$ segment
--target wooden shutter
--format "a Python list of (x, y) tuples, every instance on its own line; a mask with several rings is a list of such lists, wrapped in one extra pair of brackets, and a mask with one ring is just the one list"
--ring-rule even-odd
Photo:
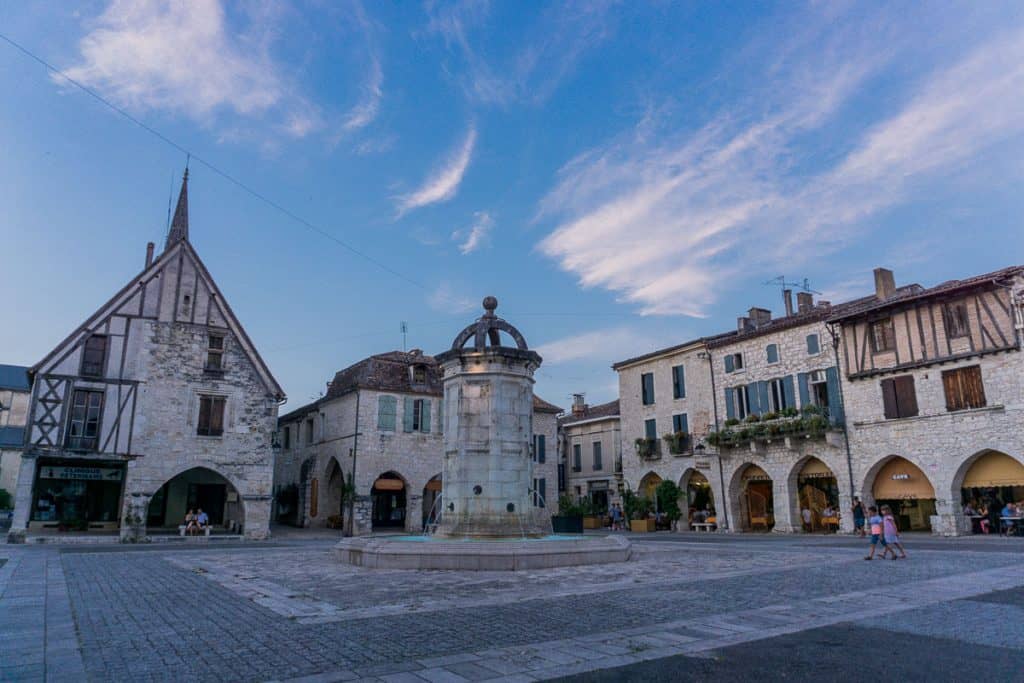
[(422, 407), (420, 420), (421, 424), (421, 432), (428, 433), (431, 431), (431, 420), (432, 402), (428, 398), (422, 401)]
[(767, 359), (767, 363), (774, 363), (778, 362), (779, 358), (778, 345), (776, 344), (769, 344), (766, 349)]
[(810, 396), (808, 382), (808, 373), (798, 373), (797, 378), (797, 383), (799, 391), (800, 405), (801, 408), (810, 405)]
[(672, 367), (673, 377), (673, 397), (677, 399), (685, 398), (686, 393), (685, 388), (685, 379), (684, 366), (680, 365)]
[(727, 419), (735, 419), (734, 389), (730, 388), (726, 388), (725, 391), (726, 415)]
[(210, 435), (218, 436), (223, 434), (225, 405), (225, 399), (222, 397), (215, 397), (210, 399)]
[(793, 375), (788, 375), (782, 378), (782, 382), (784, 403), (786, 408), (795, 408), (796, 405)]
[(378, 397), (378, 429), (384, 431), (394, 431), (396, 424), (396, 414), (397, 402), (395, 397), (383, 395)]
[(918, 415), (918, 408), (913, 376), (909, 375), (905, 375), (894, 378), (897, 403), (899, 415), (901, 417), (912, 417)]
[(404, 397), (403, 432), (413, 432), (414, 416), (414, 400), (408, 397)]
[(646, 438), (651, 439), (657, 439), (657, 434), (656, 419), (649, 419), (645, 421), (645, 434)]
[(970, 366), (948, 371), (942, 373), (943, 383), (946, 398), (947, 410), (951, 411), (984, 407), (986, 402), (980, 366)]
[(761, 411), (760, 408), (760, 398), (757, 381), (747, 385), (747, 402), (748, 414), (759, 415)]
[(956, 411), (964, 408), (963, 396), (961, 390), (959, 372), (955, 370), (942, 373), (943, 384), (946, 401), (946, 406), (948, 411)]
[(724, 367), (726, 373), (730, 373), (734, 371), (734, 358), (732, 354), (724, 356)]
[(844, 413), (841, 400), (838, 370), (833, 366), (826, 369), (826, 387), (829, 405), (830, 418), (833, 424), (844, 424)]
[(200, 397), (200, 404), (197, 433), (201, 435), (209, 435), (210, 431), (211, 398), (203, 396), (204, 397)]
[(883, 379), (880, 384), (882, 392), (884, 415), (885, 419), (894, 419), (900, 416), (897, 407), (897, 397), (895, 383), (895, 379)]
[(598, 441), (592, 443), (593, 470), (599, 470), (603, 469), (602, 460), (602, 443)]
[(444, 408), (445, 402), (443, 397), (439, 400), (438, 413), (438, 431), (443, 434), (445, 429), (444, 418)]
[(537, 435), (537, 463), (546, 463), (546, 436), (542, 434)]
[(756, 382), (757, 387), (759, 414), (767, 413), (770, 409), (769, 390), (768, 382), (764, 381)]
[(816, 355), (820, 352), (819, 340), (819, 336), (816, 334), (811, 334), (806, 337), (807, 350), (809, 355)]
[(980, 366), (973, 366), (960, 369), (963, 374), (962, 379), (965, 390), (968, 406), (972, 408), (980, 408), (987, 405), (982, 378)]

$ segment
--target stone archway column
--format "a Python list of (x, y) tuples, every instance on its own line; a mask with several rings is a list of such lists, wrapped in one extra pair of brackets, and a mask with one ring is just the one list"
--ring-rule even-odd
[(931, 516), (932, 535), (949, 536), (957, 536), (968, 535), (972, 534), (971, 520), (962, 514), (962, 510), (959, 501), (954, 501), (947, 498), (936, 498), (936, 514)]
[(244, 528), (244, 537), (251, 540), (264, 540), (270, 537), (270, 530), (269, 526), (272, 496), (256, 494), (252, 495), (239, 495), (243, 502)]
[(422, 532), (422, 523), (423, 495), (412, 493), (412, 487), (407, 485), (406, 500), (405, 530), (410, 533), (418, 533)]
[(27, 533), (27, 528), (29, 521), (33, 494), (32, 490), (37, 468), (37, 458), (34, 453), (26, 452), (22, 454), (14, 496), (14, 511), (11, 526), (8, 533), (8, 543), (24, 543)]
[(772, 483), (773, 506), (774, 512), (774, 522), (773, 533), (797, 533), (802, 531), (802, 526), (799, 509), (797, 488), (791, 487), (787, 478), (782, 476), (773, 476)]
[(362, 495), (356, 494), (353, 506), (353, 535), (358, 536), (368, 535), (372, 533), (372, 499), (371, 495)]
[(846, 534), (852, 534), (855, 532), (852, 508), (853, 500), (848, 491), (848, 487), (844, 488), (843, 482), (837, 478), (837, 482), (840, 488), (839, 496), (840, 532)]
[(149, 542), (147, 531), (147, 520), (149, 504), (151, 500), (151, 494), (139, 492), (128, 492), (126, 487), (119, 533), (121, 543), (140, 543)]

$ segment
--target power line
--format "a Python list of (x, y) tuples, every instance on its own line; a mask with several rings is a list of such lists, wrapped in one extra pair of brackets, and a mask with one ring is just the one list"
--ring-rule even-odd
[(298, 215), (234, 177), (134, 116), (75, 79), (7, 36), (0, 33), (1, 39), (25, 55), (59, 76), (110, 109), (178, 151), (185, 154), (245, 192), (310, 230), (334, 242), (348, 251), (396, 277), (421, 289), (426, 289), (423, 284), (392, 268)]

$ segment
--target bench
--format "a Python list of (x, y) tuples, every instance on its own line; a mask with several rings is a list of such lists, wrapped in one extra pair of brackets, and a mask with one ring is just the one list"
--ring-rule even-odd
[(705, 532), (709, 532), (715, 529), (716, 525), (715, 523), (705, 522), (694, 522), (690, 525), (695, 531)]
[[(186, 525), (179, 525), (178, 529), (180, 536), (185, 537), (190, 535), (186, 533), (187, 528)], [(211, 525), (208, 525), (202, 529), (204, 536), (209, 537), (211, 532)]]

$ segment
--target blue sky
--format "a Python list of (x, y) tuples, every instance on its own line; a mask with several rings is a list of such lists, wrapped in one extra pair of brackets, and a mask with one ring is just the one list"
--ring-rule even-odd
[[(537, 393), (564, 406), (576, 390), (595, 403), (615, 397), (614, 361), (731, 326), (750, 305), (782, 308), (778, 288), (762, 284), (775, 276), (803, 280), (834, 301), (870, 292), (872, 267), (891, 266), (899, 283), (930, 284), (1022, 262), (1024, 192), (1024, 6), (1019, 3), (442, 3), (128, 2), (8, 3), (0, 7), (0, 31), (192, 152), (346, 244), (387, 266), (385, 270), (261, 202), (193, 160), (190, 188), (192, 240), (296, 407), (318, 395), (335, 371), (367, 355), (401, 347), (400, 320), (409, 322), (409, 345), (438, 353), (478, 312), (487, 293), (546, 359), (538, 375)], [(0, 259), (6, 296), (0, 362), (33, 364), (142, 267), (146, 241), (164, 239), (169, 194), (175, 194), (186, 157), (0, 41), (0, 203), (4, 207)]]

